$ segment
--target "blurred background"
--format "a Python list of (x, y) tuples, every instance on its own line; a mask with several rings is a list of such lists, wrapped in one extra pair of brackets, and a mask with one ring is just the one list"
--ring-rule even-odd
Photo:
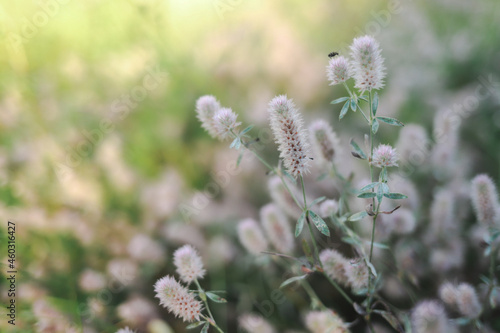
[[(202, 284), (208, 289), (227, 289), (228, 305), (213, 305), (213, 312), (227, 332), (237, 332), (237, 314), (254, 311), (267, 318), (279, 331), (305, 331), (300, 315), (308, 300), (299, 293), (286, 292), (286, 301), (273, 301), (270, 295), (283, 280), (284, 271), (263, 259), (249, 256), (236, 238), (236, 222), (247, 217), (257, 218), (259, 207), (269, 202), (266, 170), (254, 160), (244, 158), (238, 171), (224, 184), (211, 191), (209, 183), (223, 182), (223, 173), (239, 154), (203, 131), (195, 115), (196, 98), (210, 93), (236, 112), (244, 125), (255, 124), (254, 134), (267, 133), (267, 103), (278, 93), (293, 98), (307, 122), (320, 117), (330, 122), (348, 152), (349, 138), (356, 137), (360, 143), (366, 130), (359, 114), (350, 113), (338, 124), (339, 106), (329, 102), (346, 94), (341, 86), (329, 87), (325, 72), (330, 51), (346, 55), (353, 37), (370, 34), (380, 42), (387, 69), (386, 88), (380, 91), (379, 114), (422, 125), (432, 138), (434, 115), (439, 111), (453, 112), (460, 135), (459, 152), (463, 158), (453, 165), (466, 177), (487, 172), (497, 183), (500, 178), (500, 38), (500, 6), (497, 0), (357, 1), (161, 0), (88, 1), (44, 0), (1, 2), (0, 105), (0, 209), (3, 227), (11, 220), (17, 224), (18, 304), (16, 330), (6, 323), (3, 305), (0, 331), (31, 332), (112, 332), (127, 325), (141, 332), (184, 332), (185, 325), (160, 307), (151, 287), (158, 278), (174, 272), (171, 255), (178, 246), (189, 242), (199, 249), (209, 272)], [(418, 167), (411, 175), (423, 195), (431, 193), (441, 176)], [(356, 317), (334, 294), (326, 301), (350, 322)], [(397, 128), (385, 126), (379, 141), (394, 144), (398, 137)], [(263, 153), (274, 165), (279, 161), (275, 146), (269, 139)], [(327, 182), (312, 191), (335, 197)], [(343, 171), (361, 168), (347, 156)], [(7, 303), (5, 278), (0, 283), (2, 304)], [(5, 244), (7, 228), (1, 228), (1, 243)], [(8, 257), (2, 249), (2, 274)]]

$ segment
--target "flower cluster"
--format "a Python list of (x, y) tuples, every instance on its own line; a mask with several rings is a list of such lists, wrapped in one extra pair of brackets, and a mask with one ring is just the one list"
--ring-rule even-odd
[(221, 140), (225, 140), (232, 137), (241, 123), (237, 121), (237, 115), (229, 108), (223, 108), (213, 95), (207, 95), (199, 98), (196, 103), (196, 108), (197, 116), (201, 123), (203, 128), (214, 138), (217, 138)]

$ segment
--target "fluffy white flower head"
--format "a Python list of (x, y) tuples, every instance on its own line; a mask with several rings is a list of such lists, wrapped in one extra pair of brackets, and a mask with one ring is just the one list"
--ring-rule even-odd
[(126, 328), (119, 329), (116, 333), (134, 333), (136, 332), (132, 330), (128, 327), (124, 327)]
[(181, 318), (186, 322), (199, 321), (202, 309), (202, 305), (200, 301), (197, 301), (191, 293), (189, 293), (188, 289), (183, 286), (172, 277), (167, 275), (156, 282), (154, 288), (156, 295), (155, 297), (159, 298), (160, 304), (166, 308), (176, 316)]
[(326, 121), (322, 120), (315, 120), (309, 127), (309, 133), (311, 142), (313, 148), (314, 156), (320, 159), (324, 163), (333, 162), (335, 158), (339, 155), (340, 147), (340, 143), (338, 138), (333, 131), (331, 127)]
[(328, 80), (330, 81), (330, 85), (334, 85), (345, 82), (351, 77), (351, 73), (350, 64), (347, 58), (341, 56), (330, 59), (329, 63), (326, 68), (327, 76)]
[(229, 108), (221, 108), (215, 113), (213, 117), (213, 121), (217, 135), (222, 140), (232, 137), (232, 134), (241, 123), (236, 121), (238, 116)]
[(353, 59), (353, 66), (355, 83), (355, 87), (363, 91), (374, 89), (380, 89), (384, 86), (385, 70), (384, 61), (382, 57), (378, 42), (373, 37), (366, 35), (366, 36), (355, 38), (351, 47), (351, 55)]
[(217, 138), (217, 131), (214, 122), (213, 118), (215, 114), (221, 107), (219, 103), (214, 96), (210, 95), (206, 95), (199, 98), (196, 103), (196, 107), (197, 117), (202, 124), (202, 126), (213, 138)]
[(282, 253), (290, 253), (294, 247), (294, 237), (288, 220), (282, 211), (275, 204), (271, 203), (261, 208), (260, 212), (261, 222), (268, 237), (275, 249)]
[(177, 268), (177, 272), (181, 278), (184, 282), (189, 283), (193, 282), (196, 278), (203, 278), (206, 271), (204, 270), (202, 261), (196, 250), (190, 245), (185, 245), (178, 249), (174, 253), (174, 263)]
[(373, 159), (371, 163), (372, 165), (380, 168), (398, 166), (397, 161), (398, 161), (398, 157), (395, 149), (389, 145), (382, 144), (375, 148), (373, 154)]
[(475, 210), (477, 219), (485, 225), (492, 226), (499, 222), (499, 207), (497, 189), (492, 179), (487, 174), (479, 174), (472, 181), (472, 194), (471, 192), (472, 203)]
[(275, 141), (279, 146), (280, 155), (288, 172), (295, 178), (302, 175), (308, 171), (309, 153), (309, 145), (307, 141), (307, 134), (303, 128), (303, 124), (302, 118), (291, 99), (288, 99), (286, 95), (280, 95), (271, 100), (268, 110), (270, 117), (271, 128), (275, 137)]
[(247, 249), (247, 251), (253, 254), (260, 254), (260, 252), (267, 250), (268, 243), (258, 223), (254, 220), (249, 218), (241, 221), (238, 225), (238, 237), (243, 246)]

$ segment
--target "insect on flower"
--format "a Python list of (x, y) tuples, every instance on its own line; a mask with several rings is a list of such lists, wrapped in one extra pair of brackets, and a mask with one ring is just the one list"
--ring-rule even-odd
[(332, 58), (336, 56), (340, 54), (337, 52), (332, 52), (327, 55), (329, 56), (327, 57)]

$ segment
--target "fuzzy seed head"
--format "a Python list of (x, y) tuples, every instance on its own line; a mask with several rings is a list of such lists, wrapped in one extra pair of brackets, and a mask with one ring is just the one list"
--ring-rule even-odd
[(369, 270), (365, 262), (361, 258), (355, 262), (353, 261), (349, 262), (346, 266), (346, 274), (348, 282), (352, 289), (356, 293), (361, 293), (364, 289), (368, 288), (368, 284)]
[(178, 249), (174, 253), (174, 263), (177, 269), (176, 270), (182, 280), (188, 284), (199, 278), (203, 278), (206, 271), (203, 267), (202, 261), (199, 255), (195, 249), (190, 245), (185, 245)]
[(282, 159), (287, 170), (292, 176), (296, 178), (301, 175), (307, 173), (309, 160), (309, 145), (307, 141), (307, 135), (303, 127), (303, 122), (302, 117), (296, 108), (292, 100), (288, 99), (286, 95), (280, 95), (271, 100), (269, 104), (268, 111), (270, 115), (270, 124)]
[(275, 331), (271, 324), (267, 322), (264, 318), (259, 315), (253, 314), (242, 314), (238, 319), (239, 324), (242, 329), (246, 332), (251, 333), (275, 333)]
[(371, 163), (373, 166), (381, 168), (385, 167), (389, 167), (398, 166), (397, 161), (398, 163), (398, 157), (396, 151), (392, 146), (388, 145), (381, 144), (373, 150), (373, 159)]
[(217, 138), (218, 136), (214, 121), (214, 116), (217, 111), (221, 108), (220, 104), (214, 96), (210, 95), (206, 95), (199, 98), (196, 103), (196, 107), (197, 117), (200, 121), (203, 127), (213, 138)]
[(457, 230), (457, 226), (454, 212), (455, 210), (455, 202), (454, 195), (451, 190), (446, 189), (442, 189), (435, 194), (432, 203), (430, 211), (430, 225), (432, 232), (432, 238), (443, 235), (446, 236), (452, 229), (453, 231)]
[(172, 277), (167, 275), (156, 282), (154, 288), (156, 295), (155, 297), (159, 298), (160, 304), (166, 308), (177, 317), (182, 318), (184, 322), (188, 322), (199, 321), (202, 309), (202, 303), (196, 300), (194, 296), (183, 286)]
[(449, 282), (444, 282), (439, 289), (439, 296), (442, 301), (447, 305), (451, 307), (455, 307), (457, 304), (457, 290), (456, 286)]
[(331, 200), (326, 200), (320, 204), (319, 208), (319, 212), (321, 217), (326, 218), (331, 216), (337, 213), (338, 209), (338, 203), (336, 200), (330, 199)]
[(355, 38), (351, 47), (351, 52), (355, 83), (355, 87), (363, 91), (374, 89), (381, 89), (384, 85), (385, 71), (384, 60), (381, 55), (379, 44), (373, 37), (366, 35), (366, 36)]
[(259, 225), (255, 220), (251, 219), (245, 219), (238, 224), (238, 237), (241, 243), (247, 250), (249, 252), (256, 255), (261, 253), (263, 251), (267, 251), (268, 243)]
[(331, 58), (328, 65), (326, 68), (327, 77), (330, 82), (330, 85), (336, 85), (344, 82), (348, 80), (351, 76), (351, 71), (350, 64), (347, 58), (341, 56)]
[(324, 249), (320, 254), (320, 259), (323, 264), (323, 268), (327, 275), (339, 283), (343, 285), (348, 285), (347, 268), (350, 264), (348, 260), (339, 252), (335, 250), (331, 249)]
[(402, 208), (389, 215), (383, 216), (383, 223), (391, 233), (402, 235), (408, 234), (412, 233), (415, 229), (416, 225), (416, 220), (415, 216), (411, 210), (404, 208)]
[(331, 127), (326, 121), (322, 120), (317, 120), (310, 124), (309, 133), (310, 141), (312, 145), (314, 156), (319, 159), (321, 163), (325, 164), (334, 162), (334, 159), (339, 156), (340, 150), (340, 142), (337, 136), (333, 131)]
[(499, 210), (500, 206), (498, 202), (498, 196), (496, 187), (492, 179), (487, 174), (479, 174), (472, 181), (472, 189), (471, 193), (472, 203), (476, 213), (476, 216), (479, 222), (487, 226), (493, 226), (499, 222)]
[(232, 137), (233, 133), (235, 132), (237, 127), (242, 123), (237, 121), (237, 115), (229, 108), (221, 108), (213, 115), (213, 122), (215, 126), (216, 133), (221, 140), (225, 140)]
[(448, 323), (448, 319), (444, 308), (441, 304), (436, 301), (423, 301), (416, 305), (412, 312), (411, 318), (413, 331), (415, 333), (443, 333), (448, 332), (451, 328)]
[(482, 308), (477, 294), (473, 286), (467, 283), (461, 283), (457, 288), (457, 301), (458, 309), (462, 315), (470, 319), (478, 318), (482, 311)]
[(134, 333), (136, 332), (132, 330), (128, 327), (124, 327), (126, 328), (119, 329), (116, 333)]
[(305, 323), (307, 328), (313, 333), (344, 333), (349, 332), (346, 325), (336, 312), (329, 310), (324, 310), (322, 311), (310, 311), (305, 317)]
[(288, 220), (282, 211), (274, 204), (269, 204), (261, 208), (260, 214), (261, 222), (268, 238), (276, 250), (282, 253), (288, 253), (292, 252), (294, 245), (294, 237)]

